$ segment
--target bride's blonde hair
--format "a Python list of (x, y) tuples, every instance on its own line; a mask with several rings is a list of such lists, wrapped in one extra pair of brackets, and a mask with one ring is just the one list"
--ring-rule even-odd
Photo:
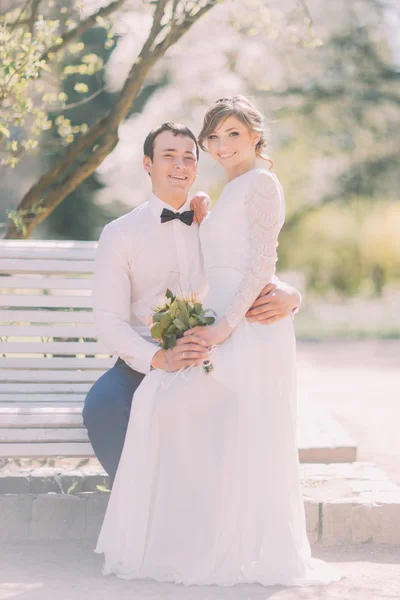
[(266, 153), (267, 145), (267, 132), (264, 117), (256, 107), (251, 103), (249, 99), (241, 95), (237, 95), (219, 99), (214, 102), (207, 111), (204, 117), (202, 129), (198, 137), (199, 146), (205, 151), (208, 151), (205, 142), (208, 137), (218, 126), (223, 121), (229, 117), (233, 116), (240, 120), (249, 130), (260, 135), (260, 141), (255, 145), (256, 156), (270, 163), (270, 169), (273, 165), (273, 162)]

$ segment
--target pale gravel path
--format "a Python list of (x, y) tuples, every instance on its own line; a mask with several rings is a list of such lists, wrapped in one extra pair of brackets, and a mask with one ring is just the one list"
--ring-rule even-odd
[(354, 342), (330, 342), (312, 343), (298, 342), (299, 393), (308, 396), (323, 406), (339, 421), (358, 444), (358, 460), (372, 462), (387, 472), (393, 481), (400, 484), (400, 437), (399, 433), (400, 413), (400, 340), (373, 340)]
[(179, 585), (157, 583), (148, 581), (138, 582), (119, 580), (112, 576), (105, 578), (100, 575), (102, 558), (92, 552), (93, 543), (87, 541), (71, 542), (33, 542), (0, 546), (0, 600), (98, 600), (114, 598), (120, 600), (268, 600), (395, 600), (400, 598), (400, 547), (385, 547), (367, 544), (358, 547), (329, 550), (315, 547), (312, 554), (335, 564), (346, 576), (340, 582), (321, 587), (293, 588), (272, 587), (268, 589), (258, 585), (240, 585), (229, 588), (219, 588), (214, 586), (185, 588)]

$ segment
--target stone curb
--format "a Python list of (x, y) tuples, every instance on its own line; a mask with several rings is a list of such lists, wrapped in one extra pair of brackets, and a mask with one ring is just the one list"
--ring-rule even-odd
[(17, 473), (0, 473), (0, 494), (45, 494), (49, 493), (68, 494), (75, 494), (83, 492), (96, 492), (98, 486), (108, 487), (108, 476), (104, 471), (100, 470), (93, 472), (87, 472), (83, 469), (69, 470), (65, 470), (55, 467), (43, 467), (32, 470), (28, 470)]
[[(400, 488), (390, 480), (386, 473), (372, 464), (359, 462), (350, 464), (315, 464), (301, 465), (301, 479), (309, 540), (311, 544), (319, 543), (328, 546), (369, 542), (384, 544), (400, 544)], [(99, 468), (68, 470), (52, 467), (42, 467), (34, 470), (0, 474), (0, 542), (34, 540), (74, 539), (97, 538), (109, 498), (108, 492), (100, 491), (108, 488), (107, 474)]]
[[(33, 540), (48, 540), (95, 539), (99, 532), (108, 502), (109, 494), (98, 492), (81, 492), (75, 495), (69, 494), (58, 494), (51, 492), (47, 494), (0, 494), (0, 543)], [(341, 500), (329, 502), (321, 502), (305, 499), (305, 510), (308, 536), (311, 544), (320, 543), (325, 546), (349, 545), (370, 542), (395, 545), (400, 544), (400, 499), (397, 495), (391, 503), (379, 503), (363, 501), (356, 502), (353, 498), (348, 501)]]

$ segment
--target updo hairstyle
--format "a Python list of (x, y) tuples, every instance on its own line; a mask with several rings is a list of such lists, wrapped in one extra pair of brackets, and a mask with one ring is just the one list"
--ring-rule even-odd
[(263, 115), (259, 111), (245, 96), (239, 95), (229, 97), (221, 98), (215, 101), (208, 109), (204, 117), (202, 129), (198, 137), (199, 146), (205, 151), (208, 151), (205, 143), (207, 139), (224, 120), (231, 116), (235, 117), (239, 120), (251, 131), (260, 135), (260, 139), (255, 148), (256, 156), (270, 163), (270, 169), (273, 165), (273, 162), (266, 153), (267, 145), (267, 132)]

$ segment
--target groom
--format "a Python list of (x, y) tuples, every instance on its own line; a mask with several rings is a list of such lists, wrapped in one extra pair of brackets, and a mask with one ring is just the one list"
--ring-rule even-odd
[[(96, 456), (108, 474), (112, 485), (123, 448), (133, 395), (145, 375), (153, 368), (168, 371), (175, 371), (193, 364), (200, 365), (208, 356), (207, 350), (193, 334), (179, 339), (174, 349), (162, 350), (149, 334), (148, 321), (159, 297), (169, 288), (173, 293), (190, 290), (198, 294), (200, 301), (204, 298), (207, 288), (203, 267), (197, 223), (193, 223), (193, 213), (188, 193), (196, 177), (199, 149), (195, 135), (182, 124), (165, 123), (148, 134), (144, 144), (143, 167), (151, 177), (152, 191), (149, 200), (132, 211), (108, 224), (101, 234), (96, 255), (93, 286), (93, 307), (96, 326), (99, 338), (110, 352), (118, 357), (115, 365), (99, 378), (87, 395), (83, 411), (83, 421)], [(287, 316), (300, 305), (300, 295), (296, 290), (278, 281), (276, 285), (270, 284), (264, 289), (247, 314), (248, 319), (266, 324)], [(194, 199), (195, 221), (200, 222), (209, 209), (209, 198), (204, 194), (200, 194)]]

